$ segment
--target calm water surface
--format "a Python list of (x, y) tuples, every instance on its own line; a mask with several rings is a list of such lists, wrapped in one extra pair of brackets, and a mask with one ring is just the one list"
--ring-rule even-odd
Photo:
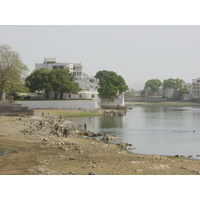
[(90, 118), (88, 117), (84, 117), (78, 118), (74, 117), (69, 119), (69, 120), (81, 123), (86, 123), (88, 130), (95, 132), (107, 133), (107, 135), (111, 135), (116, 134), (119, 140), (115, 142), (125, 142), (130, 143), (136, 148), (133, 152), (137, 153), (146, 154), (150, 154), (169, 155), (173, 156), (177, 154), (188, 156), (191, 155), (195, 159), (200, 159), (197, 155), (200, 155), (200, 107), (189, 106), (187, 107), (149, 105), (147, 106), (133, 106), (132, 109), (128, 109), (127, 114), (122, 117), (98, 116)]

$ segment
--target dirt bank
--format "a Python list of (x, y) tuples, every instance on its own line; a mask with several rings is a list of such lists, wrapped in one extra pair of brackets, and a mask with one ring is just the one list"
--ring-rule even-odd
[[(12, 150), (12, 153), (0, 156), (0, 174), (25, 175), (35, 174), (42, 175), (46, 174), (67, 175), (86, 175), (90, 174), (107, 175), (141, 175), (139, 174), (148, 175), (188, 175), (193, 175), (200, 174), (200, 161), (180, 158), (155, 155), (140, 155), (128, 152), (120, 147), (119, 145), (107, 144), (99, 142), (94, 139), (86, 139), (78, 137), (75, 133), (68, 137), (59, 137), (56, 135), (52, 134), (51, 130), (54, 126), (56, 122), (59, 122), (59, 117), (51, 116), (51, 124), (47, 116), (41, 117), (41, 110), (35, 112), (36, 115), (32, 118), (20, 117), (0, 117), (0, 148), (8, 149)], [(31, 132), (29, 126), (30, 122), (34, 123), (40, 120), (47, 121), (50, 123), (42, 129)]]

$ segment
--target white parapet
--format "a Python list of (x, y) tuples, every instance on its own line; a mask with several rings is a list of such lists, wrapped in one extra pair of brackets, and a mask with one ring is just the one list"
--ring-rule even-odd
[(80, 108), (88, 110), (92, 110), (100, 108), (97, 100), (35, 100), (31, 101), (30, 100), (26, 101), (16, 101), (17, 104), (22, 104), (22, 106), (25, 106), (30, 108), (31, 109), (80, 109)]

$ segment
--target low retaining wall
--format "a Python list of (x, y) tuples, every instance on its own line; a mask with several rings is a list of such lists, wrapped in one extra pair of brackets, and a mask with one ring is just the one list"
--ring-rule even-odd
[(124, 99), (123, 95), (119, 95), (121, 96), (117, 96), (119, 97), (115, 99), (114, 100), (113, 102), (109, 101), (106, 99), (101, 99), (101, 107), (105, 109), (125, 109), (123, 108), (125, 104), (124, 103)]
[(99, 107), (97, 101), (93, 100), (41, 100), (43, 101), (37, 100), (39, 101), (36, 100), (32, 101), (16, 101), (17, 104), (22, 104), (22, 106), (26, 106), (30, 108), (31, 109), (67, 109), (77, 109), (81, 108), (85, 109), (90, 110), (98, 109)]

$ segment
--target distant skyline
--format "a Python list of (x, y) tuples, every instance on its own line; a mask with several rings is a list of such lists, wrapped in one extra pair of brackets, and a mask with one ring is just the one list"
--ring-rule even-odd
[(159, 25), (155, 26), (149, 25), (143, 25), (139, 26), (135, 25), (74, 25), (51, 25), (47, 26), (43, 25), (14, 25), (0, 25), (0, 44), (6, 44), (19, 53), (22, 60), (28, 67), (30, 74), (35, 68), (35, 63), (42, 63), (45, 58), (56, 58), (57, 62), (69, 62), (82, 63), (84, 67), (83, 71), (90, 76), (94, 75), (100, 70), (104, 70), (113, 71), (122, 76), (130, 88), (138, 89), (142, 89), (146, 81), (150, 79), (159, 79), (162, 81), (169, 78), (178, 78), (182, 79), (186, 82), (192, 82), (192, 79), (200, 78), (200, 41), (199, 37), (200, 33), (200, 26), (185, 25), (181, 26), (172, 25), (174, 26)]

